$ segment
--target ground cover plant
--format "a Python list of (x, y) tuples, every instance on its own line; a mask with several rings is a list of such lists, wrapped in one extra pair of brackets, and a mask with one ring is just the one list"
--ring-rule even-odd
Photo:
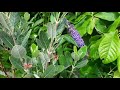
[(120, 78), (120, 33), (119, 35), (120, 29), (120, 12), (0, 12), (0, 78)]

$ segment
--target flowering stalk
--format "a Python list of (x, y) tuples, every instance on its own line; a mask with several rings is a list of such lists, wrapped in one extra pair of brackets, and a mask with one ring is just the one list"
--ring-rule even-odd
[(74, 26), (72, 26), (74, 25), (69, 22), (68, 23), (68, 19), (67, 21), (68, 31), (77, 44), (80, 48), (81, 47), (85, 45), (84, 41), (80, 35), (77, 30), (75, 30)]

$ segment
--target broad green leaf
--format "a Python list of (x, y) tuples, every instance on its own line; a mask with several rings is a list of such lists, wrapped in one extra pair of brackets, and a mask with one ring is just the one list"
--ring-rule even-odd
[(85, 66), (85, 64), (86, 66), (88, 62), (87, 58), (86, 60), (81, 61), (74, 67), (79, 68), (81, 68)]
[(120, 72), (118, 70), (114, 72), (114, 74), (113, 78), (120, 78)]
[(95, 18), (92, 18), (91, 17), (90, 22), (87, 28), (87, 33), (91, 35), (95, 26)]
[(21, 45), (24, 47), (25, 47), (27, 43), (30, 36), (32, 30), (31, 31), (30, 29), (24, 38)]
[(72, 58), (76, 61), (80, 60), (80, 56), (77, 54), (73, 52), (71, 54)]
[(94, 15), (94, 16), (108, 21), (114, 21), (117, 17), (118, 19), (119, 14), (116, 12), (100, 12)]
[(67, 34), (63, 36), (65, 40), (69, 42), (70, 43), (75, 44), (73, 45), (77, 46), (76, 42), (74, 40), (70, 35)]
[(98, 49), (100, 43), (102, 39), (102, 38), (98, 40), (96, 42), (90, 46), (90, 57), (94, 59), (95, 60), (99, 58), (99, 54)]
[(41, 31), (39, 35), (39, 39), (36, 39), (37, 44), (40, 48), (47, 49), (49, 46), (50, 41), (48, 39), (47, 34), (43, 31)]
[(53, 65), (49, 65), (43, 74), (43, 78), (52, 78), (54, 75), (55, 70), (55, 66)]
[(89, 19), (85, 20), (83, 24), (81, 25), (83, 26), (81, 26), (77, 28), (76, 28), (80, 34), (82, 36), (86, 34), (88, 25), (89, 25), (91, 18), (87, 18)]
[(112, 32), (105, 34), (104, 37), (101, 42), (98, 49), (99, 53), (101, 59), (105, 59), (103, 61), (104, 64), (107, 64), (116, 60), (118, 56), (119, 41), (119, 39), (116, 32)]
[(55, 65), (52, 65), (48, 66), (48, 67), (43, 74), (43, 78), (52, 78), (64, 70), (64, 66), (60, 65), (54, 66)]
[(99, 33), (106, 33), (107, 31), (107, 27), (105, 23), (101, 20), (100, 19), (96, 19), (95, 28)]
[(68, 51), (67, 51), (63, 54), (65, 54), (65, 61), (64, 65), (66, 68), (72, 65), (73, 64), (73, 60), (71, 56), (71, 53)]
[(9, 25), (12, 30), (14, 30), (15, 26), (16, 27), (20, 20), (20, 16), (18, 12), (11, 12), (10, 15), (10, 20), (9, 18), (10, 24), (11, 25)]
[(56, 24), (48, 23), (47, 26), (47, 32), (49, 37), (53, 40), (55, 37), (56, 39)]
[(79, 22), (88, 15), (90, 14), (87, 12), (85, 12), (85, 13), (79, 16), (75, 21), (75, 22)]
[(65, 23), (66, 25), (65, 21), (66, 23), (65, 19), (62, 19), (62, 21), (58, 23), (57, 30), (56, 29), (57, 35), (62, 33), (65, 28)]
[(78, 51), (79, 57), (82, 58), (87, 54), (87, 46), (85, 46), (81, 47)]
[(25, 12), (24, 14), (24, 18), (27, 22), (30, 18), (30, 14), (27, 12)]
[(11, 51), (11, 55), (16, 58), (20, 58), (19, 59), (24, 57), (26, 54), (27, 53), (25, 48), (23, 46), (19, 45), (15, 45), (12, 49)]
[(55, 68), (54, 76), (55, 76), (63, 71), (65, 68), (63, 65), (56, 65)]
[(1, 12), (0, 13), (0, 22), (4, 28), (8, 29), (9, 31), (10, 29), (7, 22), (6, 21), (5, 15)]
[(13, 49), (11, 48), (15, 45), (14, 44), (13, 38), (3, 31), (0, 31), (0, 37), (5, 45), (6, 46), (11, 49)]
[(34, 23), (33, 27), (34, 27), (42, 23), (44, 20), (43, 18), (42, 18), (38, 20)]
[(50, 59), (46, 53), (40, 52), (39, 55), (40, 60), (44, 69), (48, 68), (47, 67), (48, 62), (50, 62)]
[(24, 69), (20, 60), (11, 56), (10, 59), (11, 64), (16, 68), (22, 71), (24, 71)]
[(108, 29), (109, 29), (109, 32), (114, 31), (115, 31), (118, 26), (120, 23), (120, 16), (119, 16)]

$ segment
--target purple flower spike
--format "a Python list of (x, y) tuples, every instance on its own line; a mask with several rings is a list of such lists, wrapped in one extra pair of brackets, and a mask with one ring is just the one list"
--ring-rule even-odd
[(68, 31), (71, 35), (72, 37), (75, 41), (79, 47), (81, 47), (85, 45), (85, 44), (82, 38), (78, 32), (77, 29), (76, 31), (72, 23), (71, 25), (68, 21)]

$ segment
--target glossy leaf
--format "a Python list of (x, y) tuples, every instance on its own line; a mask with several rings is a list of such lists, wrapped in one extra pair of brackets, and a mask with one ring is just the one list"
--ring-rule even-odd
[(118, 50), (119, 46), (118, 48), (119, 44), (119, 39), (116, 33), (117, 32), (111, 32), (106, 34), (105, 34), (103, 39), (100, 44), (98, 50), (99, 50), (99, 54), (101, 59), (105, 59), (103, 61), (104, 64), (107, 64), (116, 60), (118, 56), (118, 52), (119, 54)]
[(117, 17), (118, 19), (118, 13), (114, 12), (100, 12), (94, 15), (94, 16), (105, 20), (112, 21), (114, 21)]

